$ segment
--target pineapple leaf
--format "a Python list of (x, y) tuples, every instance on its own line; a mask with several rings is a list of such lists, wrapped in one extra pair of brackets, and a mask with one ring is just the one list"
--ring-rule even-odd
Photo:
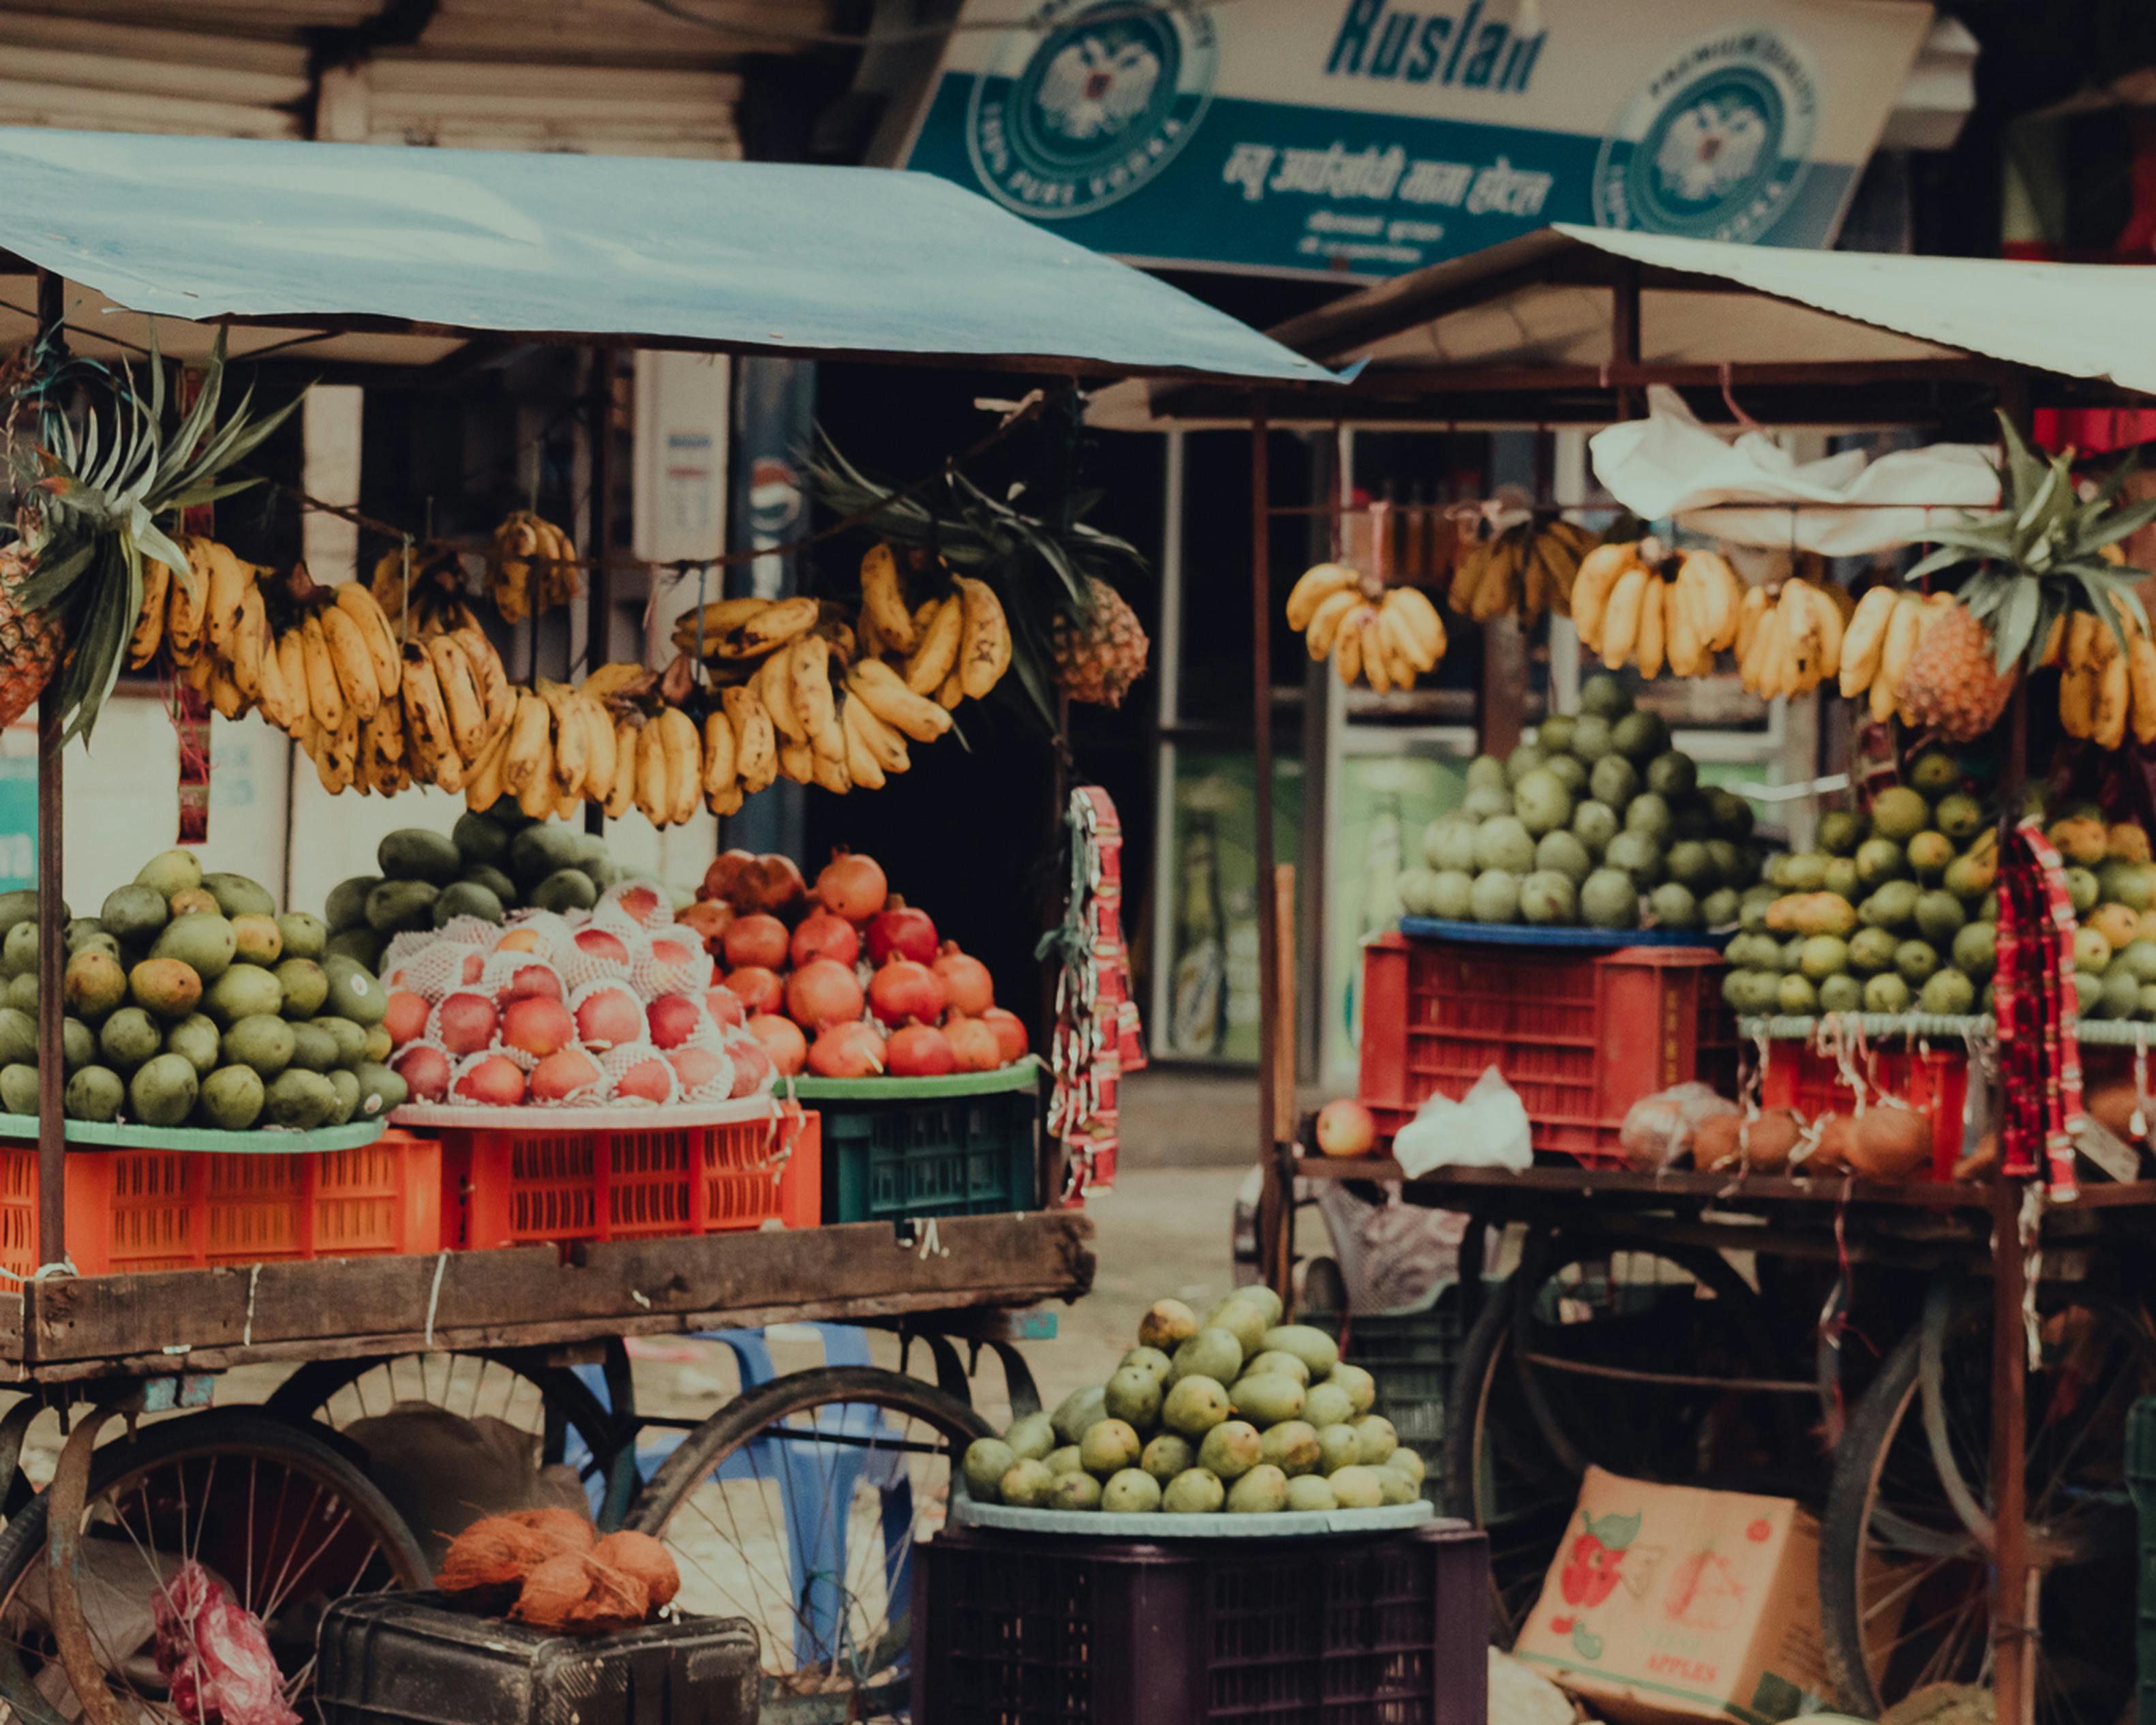
[(142, 552), (164, 564), (169, 571), (184, 572), (188, 569), (185, 550), (153, 523), (136, 535), (136, 541)]
[(2150, 498), (2120, 509), (2103, 519), (2100, 526), (2092, 526), (2076, 540), (2076, 550), (2082, 554), (2092, 554), (2118, 543), (2156, 519), (2156, 498)]
[(2003, 489), (2005, 496), (2026, 499), (2034, 494), (2044, 476), (2044, 463), (2030, 448), (2005, 411), (1996, 412), (2000, 425), (2007, 470), (2002, 476), (2006, 483)]
[(2007, 582), (1998, 606), (1999, 620), (1994, 626), (1997, 667), (2003, 672), (2010, 663), (2025, 652), (2035, 630), (2042, 594), (2042, 583), (2023, 577)]
[(1930, 554), (1906, 572), (1903, 577), (1905, 582), (1912, 584), (1941, 570), (1956, 566), (1968, 560), (1965, 552), (1955, 547), (1943, 547)]
[(2102, 584), (2082, 576), (2082, 582), (2090, 601), (2089, 608), (2102, 625), (2111, 631), (2123, 652), (2130, 647), (2128, 636), (2110, 591)]

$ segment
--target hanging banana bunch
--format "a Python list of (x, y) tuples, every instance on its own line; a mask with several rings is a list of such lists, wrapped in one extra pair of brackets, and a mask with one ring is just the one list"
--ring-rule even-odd
[(1840, 691), (1847, 698), (1866, 698), (1871, 720), (1881, 723), (1897, 713), (1904, 672), (1933, 607), (1953, 602), (1943, 594), (1928, 598), (1914, 589), (1881, 584), (1870, 589), (1856, 604), (1844, 631), (1838, 677)]
[(2060, 715), (2068, 735), (2093, 742), (2107, 750), (2120, 748), (2128, 730), (2143, 747), (2156, 742), (2156, 646), (2129, 610), (2117, 606), (2124, 640), (2089, 610), (2076, 610), (2056, 620), (2042, 663), (2061, 667)]
[(1455, 563), (1446, 599), (1451, 610), (1481, 623), (1512, 613), (1532, 623), (1547, 612), (1569, 615), (1573, 586), (1583, 559), (1598, 546), (1596, 536), (1589, 530), (1559, 517), (1538, 524), (1529, 520), (1467, 548)]
[(494, 531), (487, 559), (488, 584), (495, 608), (505, 620), (514, 622), (570, 602), (582, 590), (576, 550), (566, 532), (531, 511), (519, 510), (508, 515)]
[(1738, 644), (1746, 588), (1726, 560), (1711, 549), (1671, 551), (1653, 538), (1635, 543), (1599, 544), (1582, 560), (1572, 594), (1572, 620), (1583, 643), (1611, 670), (1632, 662), (1644, 678), (1658, 676), (1666, 665), (1675, 675), (1711, 675), (1716, 653)]
[(1321, 564), (1305, 572), (1291, 590), (1286, 606), (1288, 626), (1304, 633), (1306, 647), (1313, 661), (1331, 658), (1343, 684), (1351, 686), (1360, 679), (1378, 693), (1411, 689), (1418, 676), (1432, 671), (1447, 650), (1446, 633), (1435, 606), (1419, 589), (1406, 586), (1387, 588), (1340, 564)]
[(1740, 610), (1736, 647), (1743, 686), (1763, 698), (1808, 694), (1826, 680), (1836, 677), (1842, 663), (1845, 627), (1844, 614), (1829, 589), (1799, 577), (1791, 577), (1774, 587), (1748, 590)]

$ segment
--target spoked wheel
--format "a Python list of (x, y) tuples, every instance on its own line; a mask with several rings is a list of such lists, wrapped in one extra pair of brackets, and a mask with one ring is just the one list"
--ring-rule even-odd
[[(1822, 1537), (1820, 1580), (1823, 1637), (1844, 1706), (1866, 1717), (1926, 1683), (1989, 1679), (1991, 1325), (1988, 1300), (1934, 1301), (1923, 1325), (1897, 1345), (1857, 1408), (1839, 1450)], [(2064, 1291), (2040, 1301), (2042, 1360), (2027, 1373), (2026, 1518), (2030, 1558), (2041, 1578), (2034, 1653), (2038, 1718), (2065, 1724), (2120, 1718), (2133, 1695), (2137, 1519), (2126, 1489), (2125, 1425), (2131, 1403), (2156, 1388), (2156, 1345), (2140, 1312), (2097, 1294)]]
[(205, 1703), (187, 1692), (199, 1661), (183, 1629), (158, 1630), (158, 1617), (197, 1600), (205, 1575), (263, 1624), (285, 1697), (303, 1714), (315, 1668), (316, 1631), (329, 1605), (354, 1594), (425, 1586), (431, 1578), (417, 1543), (393, 1509), (333, 1443), (251, 1409), (213, 1410), (159, 1424), (99, 1450), (93, 1459), (74, 1568), (90, 1661), (101, 1673), (110, 1707), (85, 1707), (61, 1662), (49, 1571), (49, 1494), (36, 1498), (0, 1532), (0, 1692), (14, 1719), (95, 1717), (101, 1711), (125, 1721), (191, 1725)]
[[(268, 1410), (301, 1424), (319, 1422), (338, 1432), (412, 1403), (424, 1403), (471, 1419), (487, 1416), (538, 1437), (542, 1465), (569, 1462), (601, 1510), (608, 1496), (603, 1486), (618, 1456), (629, 1462), (620, 1435), (634, 1424), (610, 1411), (574, 1372), (560, 1367), (536, 1364), (512, 1353), (435, 1352), (381, 1359), (315, 1362), (303, 1366), (275, 1391), (264, 1404)], [(617, 1516), (634, 1489), (633, 1480), (614, 1495)]]
[(1772, 1378), (1775, 1357), (1758, 1297), (1718, 1253), (1679, 1245), (1630, 1248), (1605, 1239), (1531, 1238), (1517, 1272), (1492, 1292), (1462, 1349), (1446, 1430), (1446, 1507), (1490, 1533), (1494, 1601), (1493, 1638), (1509, 1646), (1534, 1604), (1589, 1464), (1630, 1477), (1680, 1483), (1728, 1482), (1789, 1452), (1795, 1397), (1729, 1388), (1729, 1381)]
[(682, 1572), (681, 1609), (749, 1618), (762, 1635), (762, 1718), (770, 1725), (815, 1725), (903, 1716), (910, 1697), (910, 1562), (913, 1542), (943, 1525), (952, 1469), (966, 1444), (991, 1429), (968, 1405), (919, 1380), (873, 1367), (816, 1369), (780, 1377), (742, 1396), (693, 1430), (659, 1470), (631, 1511), (627, 1526), (664, 1539)]

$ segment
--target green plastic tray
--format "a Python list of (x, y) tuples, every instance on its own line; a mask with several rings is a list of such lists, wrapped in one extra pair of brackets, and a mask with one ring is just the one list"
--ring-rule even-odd
[(987, 1072), (919, 1078), (826, 1079), (804, 1075), (792, 1081), (793, 1092), (803, 1102), (827, 1100), (893, 1101), (939, 1099), (1036, 1089), (1041, 1065), (1036, 1057), (1029, 1055), (1012, 1064)]
[[(241, 1132), (186, 1127), (164, 1128), (68, 1120), (64, 1134), (69, 1148), (120, 1148), (197, 1151), (239, 1155), (321, 1154), (355, 1149), (375, 1141), (385, 1130), (385, 1121), (374, 1120), (306, 1131), (260, 1128)], [(0, 1139), (34, 1141), (38, 1135), (37, 1116), (0, 1111)]]

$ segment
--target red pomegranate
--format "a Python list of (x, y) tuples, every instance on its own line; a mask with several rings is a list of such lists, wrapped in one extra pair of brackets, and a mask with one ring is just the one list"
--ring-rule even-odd
[(952, 1044), (941, 1030), (927, 1024), (911, 1023), (894, 1032), (886, 1044), (886, 1070), (894, 1077), (931, 1077), (947, 1075), (954, 1070), (955, 1057)]
[(899, 1026), (911, 1019), (930, 1025), (941, 1017), (947, 1003), (942, 982), (927, 965), (907, 958), (893, 958), (874, 974), (868, 989), (868, 1003), (877, 1018), (887, 1026)]
[(774, 970), (760, 966), (744, 966), (731, 972), (725, 979), (723, 986), (740, 1001), (749, 1014), (775, 1013), (783, 1010), (784, 1001), (784, 985)]
[(853, 924), (864, 923), (883, 909), (887, 899), (887, 881), (883, 870), (873, 859), (838, 847), (817, 878), (814, 895), (824, 909)]
[(450, 1060), (442, 1050), (429, 1044), (414, 1043), (396, 1056), (393, 1069), (405, 1081), (412, 1101), (425, 1103), (440, 1102), (447, 1094), (451, 1077)]
[(831, 958), (815, 959), (795, 971), (786, 983), (786, 1011), (798, 1023), (813, 1033), (836, 1023), (860, 1019), (863, 1005), (863, 991), (851, 968)]
[(702, 939), (713, 957), (723, 956), (722, 939), (736, 916), (734, 908), (724, 900), (697, 899), (677, 916), (676, 922)]
[(722, 1028), (742, 1025), (745, 1022), (747, 1014), (742, 999), (721, 983), (706, 990), (704, 997), (705, 1008), (714, 1022)]
[(792, 964), (798, 969), (819, 959), (829, 959), (850, 968), (859, 953), (859, 935), (853, 924), (827, 909), (818, 909), (805, 917), (794, 930), (789, 948)]
[(1002, 1063), (1008, 1064), (1022, 1058), (1028, 1052), (1029, 1040), (1024, 1026), (1015, 1014), (1003, 1007), (992, 1007), (981, 1015), (981, 1022), (987, 1024), (996, 1034), (1003, 1053)]
[(870, 1026), (858, 1021), (831, 1026), (819, 1035), (808, 1053), (808, 1069), (820, 1078), (855, 1079), (876, 1075), (885, 1070), (883, 1041)]
[(927, 965), (937, 956), (937, 936), (932, 920), (923, 912), (904, 904), (894, 896), (885, 909), (868, 923), (867, 942), (870, 961), (880, 966), (894, 956), (906, 957)]
[(394, 1047), (399, 1047), (423, 1035), (431, 1011), (426, 998), (414, 992), (399, 990), (388, 994), (382, 1024)]
[(724, 955), (728, 965), (737, 968), (752, 965), (777, 971), (787, 965), (789, 954), (789, 937), (785, 925), (773, 915), (760, 913), (738, 916), (721, 939)]
[(808, 1053), (808, 1043), (801, 1029), (789, 1019), (767, 1012), (750, 1017), (746, 1027), (779, 1074), (790, 1076), (799, 1074), (804, 1068)]
[(1006, 1063), (995, 1029), (981, 1018), (959, 1016), (954, 1012), (944, 1029), (957, 1071), (965, 1073), (993, 1070)]
[(799, 869), (788, 857), (774, 853), (758, 855), (737, 849), (722, 852), (707, 868), (701, 895), (708, 899), (724, 899), (742, 913), (758, 912), (783, 914), (801, 904), (807, 889)]
[(993, 981), (986, 966), (978, 960), (963, 953), (954, 940), (944, 940), (932, 968), (944, 985), (951, 1012), (974, 1018), (987, 1012), (993, 1003)]

